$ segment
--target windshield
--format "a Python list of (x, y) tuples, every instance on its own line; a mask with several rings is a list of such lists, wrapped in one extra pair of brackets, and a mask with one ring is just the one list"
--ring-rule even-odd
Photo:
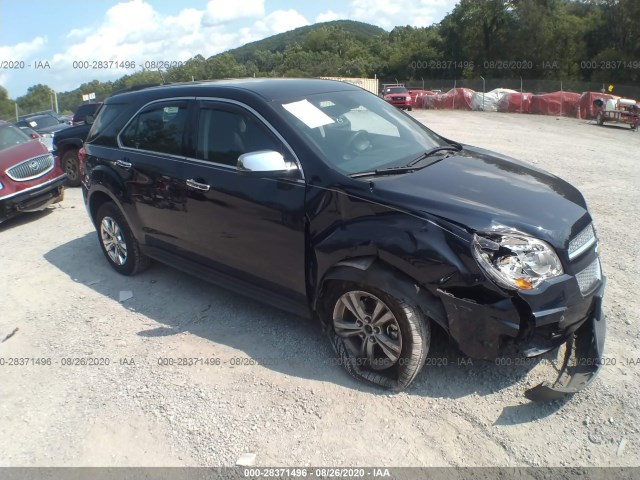
[(408, 90), (404, 87), (389, 87), (388, 89), (387, 87), (384, 91), (385, 94), (389, 94), (408, 93)]
[(403, 165), (434, 147), (447, 145), (443, 140), (425, 127), (376, 96), (364, 91), (343, 91), (311, 95), (302, 100), (283, 100), (278, 106), (294, 127), (316, 146), (323, 159), (334, 168), (348, 175), (359, 172)]
[(29, 136), (24, 133), (18, 128), (11, 125), (0, 125), (0, 151), (22, 144), (26, 143), (32, 140)]
[(51, 116), (47, 115), (39, 116), (29, 118), (24, 121), (29, 128), (44, 128), (57, 125), (59, 124), (59, 121), (55, 118)]

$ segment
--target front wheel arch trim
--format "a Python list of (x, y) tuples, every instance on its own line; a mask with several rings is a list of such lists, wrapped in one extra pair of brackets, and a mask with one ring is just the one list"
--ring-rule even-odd
[[(339, 262), (327, 271), (319, 285), (313, 300), (313, 310), (318, 311), (323, 308), (321, 299), (326, 291), (327, 282), (334, 281), (348, 281), (372, 286), (382, 290), (401, 300), (407, 301), (419, 307), (425, 316), (433, 320), (448, 332), (447, 317), (444, 308), (440, 299), (433, 295), (425, 288), (412, 278), (376, 257), (372, 256), (364, 256), (344, 260)], [(327, 324), (323, 324), (323, 328), (329, 328)], [(326, 315), (319, 315), (322, 320)]]

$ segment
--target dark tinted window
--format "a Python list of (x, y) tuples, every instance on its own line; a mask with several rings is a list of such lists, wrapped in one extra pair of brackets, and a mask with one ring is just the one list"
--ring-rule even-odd
[(22, 121), (16, 123), (17, 126), (26, 126), (35, 129), (44, 128), (57, 125), (59, 124), (59, 121), (55, 118), (49, 115), (40, 115), (38, 116), (30, 117)]
[(101, 104), (86, 104), (79, 106), (75, 113), (74, 118), (75, 121), (80, 121), (84, 120), (87, 115), (93, 115)]
[(105, 104), (99, 110), (89, 133), (87, 137), (87, 141), (91, 141), (101, 133), (124, 109), (126, 105), (118, 104), (111, 104), (107, 105)]
[(408, 90), (404, 87), (393, 87), (385, 89), (385, 93), (388, 94), (407, 93), (408, 93)]
[(132, 148), (176, 155), (183, 155), (184, 133), (187, 117), (187, 103), (183, 101), (177, 102), (168, 102), (155, 104), (150, 106), (137, 115), (127, 127), (121, 136), (122, 145)]
[(283, 153), (281, 144), (275, 136), (257, 119), (247, 112), (236, 109), (212, 106), (201, 109), (199, 115), (197, 158), (223, 164), (235, 166), (240, 155), (245, 153), (262, 150), (274, 150)]

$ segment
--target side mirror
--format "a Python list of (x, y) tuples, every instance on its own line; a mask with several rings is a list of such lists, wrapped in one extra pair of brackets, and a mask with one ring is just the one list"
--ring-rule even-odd
[(259, 151), (251, 152), (240, 155), (237, 162), (237, 166), (239, 173), (249, 175), (274, 177), (293, 176), (297, 174), (298, 170), (296, 165), (286, 161), (281, 153), (270, 150)]
[(94, 119), (93, 115), (87, 115), (85, 118), (85, 123), (90, 125), (94, 123)]

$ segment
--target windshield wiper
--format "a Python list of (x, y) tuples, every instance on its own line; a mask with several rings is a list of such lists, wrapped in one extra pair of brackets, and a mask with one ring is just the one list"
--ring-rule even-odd
[(419, 168), (414, 166), (423, 160), (440, 152), (458, 152), (462, 150), (462, 146), (458, 144), (449, 145), (436, 147), (425, 152), (404, 166), (395, 166), (369, 171), (359, 172), (348, 175), (352, 178), (356, 178), (368, 176), (378, 176), (399, 174), (408, 173), (421, 169), (439, 161), (440, 160), (436, 160), (430, 164), (422, 165)]
[(357, 178), (369, 176), (377, 176), (392, 175), (412, 172), (421, 168), (410, 167), (406, 166), (400, 166), (398, 167), (389, 167), (382, 169), (378, 169), (371, 171), (367, 171), (354, 173), (349, 175), (352, 178)]
[(411, 167), (426, 158), (432, 156), (437, 153), (450, 151), (451, 152), (458, 152), (463, 148), (458, 148), (458, 145), (447, 145), (445, 146), (441, 146), (433, 148), (423, 153), (419, 156), (407, 164), (405, 167)]

